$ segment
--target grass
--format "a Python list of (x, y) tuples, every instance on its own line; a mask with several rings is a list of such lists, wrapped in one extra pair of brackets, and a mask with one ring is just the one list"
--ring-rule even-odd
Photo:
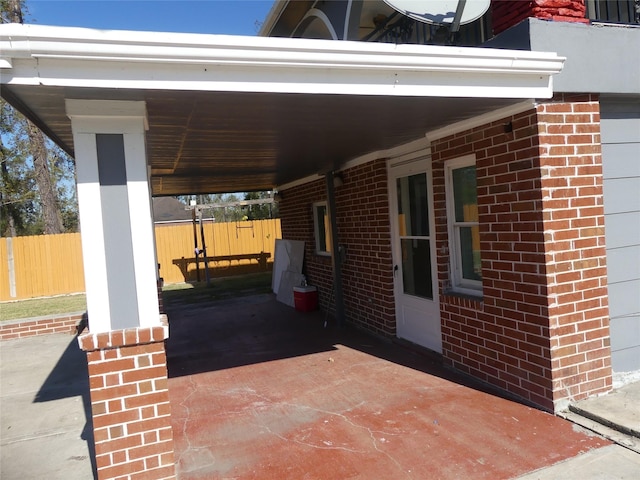
[[(260, 293), (267, 293), (271, 291), (271, 271), (239, 276), (211, 279), (209, 286), (204, 282), (196, 284), (178, 284), (168, 285), (163, 288), (164, 301), (167, 306), (186, 304), (192, 304)], [(82, 294), (71, 295), (32, 299), (0, 303), (0, 321), (19, 319), (66, 313), (81, 312), (86, 311), (86, 296)]]
[(77, 312), (82, 312), (86, 310), (86, 296), (83, 294), (70, 295), (32, 299), (9, 302), (4, 302), (0, 304), (0, 321), (28, 318), (57, 314), (61, 314)]

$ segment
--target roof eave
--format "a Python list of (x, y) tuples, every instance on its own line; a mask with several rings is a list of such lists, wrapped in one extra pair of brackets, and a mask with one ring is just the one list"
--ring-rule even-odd
[(550, 77), (561, 71), (565, 59), (554, 53), (430, 46), (379, 44), (296, 39), (94, 30), (77, 28), (6, 24), (0, 26), (0, 42), (2, 83), (10, 84), (88, 87), (99, 88), (131, 88), (206, 91), (241, 91), (287, 93), (323, 93), (361, 95), (383, 95), (518, 98), (549, 98), (552, 94)]

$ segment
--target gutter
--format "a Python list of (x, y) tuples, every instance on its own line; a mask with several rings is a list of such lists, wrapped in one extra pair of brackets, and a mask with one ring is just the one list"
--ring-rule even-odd
[(361, 70), (383, 69), (397, 71), (428, 72), (467, 72), (553, 75), (560, 72), (565, 59), (554, 53), (472, 48), (389, 44), (360, 42), (280, 38), (123, 31), (100, 31), (91, 29), (34, 25), (0, 24), (0, 67), (10, 68), (15, 59), (44, 59), (169, 64), (253, 66)]

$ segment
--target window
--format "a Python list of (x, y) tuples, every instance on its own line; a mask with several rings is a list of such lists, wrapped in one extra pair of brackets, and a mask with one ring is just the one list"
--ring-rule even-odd
[(478, 213), (475, 156), (468, 156), (449, 161), (445, 165), (447, 212), (449, 235), (449, 245), (451, 264), (452, 289), (463, 293), (480, 294), (482, 287), (482, 277), (480, 243)]
[(331, 233), (327, 207), (326, 202), (313, 203), (314, 228), (316, 251), (317, 254), (322, 255), (330, 255), (330, 237)]

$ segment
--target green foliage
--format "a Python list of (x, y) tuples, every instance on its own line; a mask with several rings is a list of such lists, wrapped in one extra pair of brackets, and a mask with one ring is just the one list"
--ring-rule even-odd
[[(33, 147), (29, 142), (28, 120), (3, 100), (0, 101), (0, 235), (30, 235), (42, 233), (44, 229), (43, 210), (34, 171), (34, 159), (30, 152)], [(58, 209), (66, 231), (77, 231), (78, 225), (77, 203), (75, 191), (75, 170), (73, 160), (50, 140), (45, 139), (46, 161), (55, 190), (56, 204), (53, 208)], [(0, 19), (2, 23), (22, 23), (24, 17), (29, 15), (25, 0), (0, 0)]]
[(198, 205), (219, 205), (215, 207), (207, 208), (203, 211), (204, 218), (209, 218), (213, 217), (219, 223), (278, 218), (277, 204), (270, 204), (240, 206), (231, 204), (245, 200), (250, 200), (267, 199), (271, 197), (271, 192), (267, 191), (260, 192), (235, 193), (217, 194), (210, 194), (190, 195), (177, 197), (184, 205), (189, 205), (192, 200), (196, 201)]
[[(276, 218), (279, 216), (278, 213), (277, 204), (272, 203), (270, 204), (265, 204), (253, 205), (246, 207), (247, 215), (247, 220), (256, 220)], [(258, 200), (271, 198), (271, 192), (264, 191), (262, 192), (249, 192), (245, 194), (244, 200)]]
[(20, 120), (15, 111), (4, 101), (0, 99), (0, 129), (1, 141), (0, 145), (1, 151), (0, 202), (2, 209), (2, 215), (0, 219), (0, 232), (4, 233), (13, 230), (15, 234), (23, 234), (37, 223), (37, 205), (35, 191), (35, 181), (29, 170), (24, 139), (15, 134), (21, 129)]
[[(35, 179), (33, 160), (30, 150), (27, 119), (3, 100), (0, 100), (0, 159), (1, 163), (0, 180), (0, 207), (2, 213), (0, 219), (0, 235), (28, 235), (41, 234), (43, 230), (42, 207)], [(77, 201), (75, 187), (75, 171), (73, 159), (47, 138), (46, 142), (47, 160), (58, 199), (61, 214), (66, 232), (77, 231), (78, 223)]]
[(23, 23), (23, 19), (29, 15), (28, 7), (25, 0), (0, 0), (0, 19), (1, 23)]

